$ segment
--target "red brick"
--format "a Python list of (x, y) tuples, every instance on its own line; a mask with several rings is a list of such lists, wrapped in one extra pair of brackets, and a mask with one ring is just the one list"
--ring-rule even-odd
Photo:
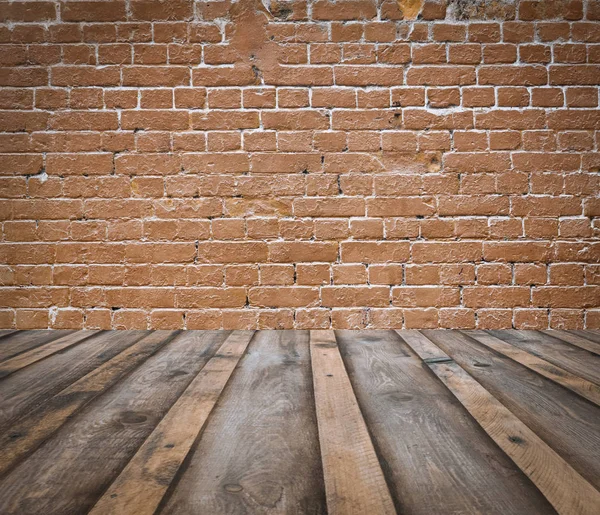
[(229, 2), (109, 0), (18, 1), (0, 3), (2, 55), (0, 73), (0, 214), (3, 218), (0, 277), (7, 300), (0, 312), (0, 327), (252, 329), (263, 328), (522, 328), (527, 329), (600, 327), (597, 303), (599, 245), (593, 240), (598, 230), (598, 112), (598, 2), (574, 0), (505, 2), (462, 6), (461, 20), (446, 18), (446, 1), (430, 0), (401, 6), (394, 0), (317, 0), (309, 10), (304, 0), (269, 4), (270, 17), (248, 15)]
[(406, 242), (343, 242), (341, 245), (341, 252), (342, 262), (384, 263), (387, 262), (404, 262), (408, 260), (409, 254), (409, 244)]
[(458, 305), (460, 296), (458, 287), (415, 287), (397, 286), (392, 288), (392, 305), (400, 307), (407, 307), (411, 308), (420, 307), (429, 307), (433, 306), (440, 307)]
[(56, 3), (48, 1), (33, 1), (25, 2), (21, 1), (9, 2), (5, 1), (0, 3), (0, 22), (34, 22), (51, 21), (56, 19)]
[(198, 243), (198, 262), (207, 263), (251, 263), (265, 261), (267, 257), (267, 244), (263, 242), (241, 242), (237, 243), (231, 242), (218, 242), (202, 242)]
[(274, 262), (310, 262), (314, 261), (319, 262), (331, 262), (337, 260), (338, 248), (337, 243), (331, 242), (314, 243), (306, 242), (271, 242), (269, 245), (269, 261)]
[(190, 81), (189, 69), (187, 67), (179, 66), (159, 67), (161, 66), (125, 66), (122, 71), (123, 77), (123, 86), (142, 86), (146, 87), (153, 86), (185, 86), (189, 85)]
[(548, 314), (546, 309), (516, 309), (514, 312), (514, 328), (521, 330), (542, 330), (548, 328)]
[(482, 85), (500, 85), (523, 86), (542, 85), (547, 84), (548, 80), (546, 68), (542, 66), (538, 66), (534, 65), (530, 66), (518, 65), (520, 66), (483, 66), (478, 71), (478, 82)]
[(322, 302), (323, 306), (332, 307), (375, 306), (381, 307), (389, 305), (390, 297), (390, 292), (388, 287), (384, 286), (374, 286), (370, 287), (364, 286), (325, 286), (321, 288)]
[(443, 308), (439, 310), (439, 323), (441, 328), (464, 329), (474, 329), (476, 322), (474, 310), (458, 308)]
[(277, 286), (273, 287), (260, 287), (250, 288), (248, 296), (249, 300), (251, 306), (268, 307), (307, 307), (316, 306), (319, 301), (319, 292), (318, 288), (302, 287), (288, 287)]
[(428, 216), (433, 214), (436, 210), (435, 199), (428, 197), (399, 197), (397, 198), (380, 198), (367, 200), (367, 208), (369, 216), (383, 216), (387, 217), (400, 216)]
[(158, 3), (152, 0), (131, 0), (131, 9), (132, 19), (137, 20), (146, 20), (150, 21), (165, 20), (183, 20), (190, 19), (193, 14), (193, 2), (190, 0), (171, 0), (167, 3), (160, 2)]
[(418, 329), (438, 328), (439, 324), (439, 311), (435, 308), (427, 308), (423, 309), (406, 309), (403, 311), (404, 317), (405, 328), (409, 329), (420, 328)]
[(557, 85), (576, 85), (580, 86), (587, 85), (595, 85), (600, 84), (600, 65), (555, 65), (550, 67), (549, 75), (550, 79), (550, 84)]
[(48, 174), (57, 175), (108, 175), (112, 173), (113, 169), (113, 155), (107, 153), (103, 154), (49, 154), (46, 159), (46, 170)]
[(377, 13), (376, 5), (374, 1), (370, 0), (347, 0), (342, 3), (332, 3), (326, 0), (317, 0), (314, 4), (312, 10), (312, 17), (316, 20), (343, 20), (366, 19), (370, 19), (375, 17)]
[(476, 84), (475, 68), (464, 66), (453, 66), (449, 67), (439, 66), (419, 66), (410, 68), (407, 73), (406, 80), (406, 85), (429, 85), (440, 86), (463, 85)]
[(540, 287), (532, 289), (532, 298), (533, 304), (542, 307), (575, 308), (593, 308), (597, 306), (597, 300), (600, 293), (600, 287), (596, 286), (577, 286), (573, 287), (553, 286), (551, 287)]
[(95, 67), (93, 66), (56, 66), (51, 69), (51, 84), (57, 86), (118, 86), (120, 83), (120, 69), (116, 66)]
[(246, 289), (239, 287), (217, 288), (199, 288), (178, 288), (176, 294), (176, 307), (183, 308), (220, 308), (241, 307), (245, 305), (246, 299)]
[(525, 307), (530, 305), (530, 293), (529, 288), (525, 287), (499, 286), (468, 286), (463, 289), (463, 302), (466, 307), (475, 308), (493, 308), (516, 307)]
[(294, 215), (304, 217), (334, 217), (363, 216), (365, 213), (364, 199), (352, 198), (329, 199), (323, 198), (302, 198), (294, 200)]
[(94, 1), (81, 1), (66, 1), (61, 4), (61, 20), (71, 22), (113, 22), (126, 20), (126, 12), (125, 1), (119, 0), (114, 0), (98, 2)]

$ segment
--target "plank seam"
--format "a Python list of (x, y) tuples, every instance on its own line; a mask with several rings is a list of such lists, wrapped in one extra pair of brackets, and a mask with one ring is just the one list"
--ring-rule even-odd
[[(557, 371), (555, 374), (549, 372), (545, 374), (541, 371), (537, 370), (535, 366), (531, 366), (519, 360), (516, 356), (512, 356), (497, 349), (465, 331), (457, 331), (461, 334), (476, 344), (485, 348), (500, 357), (510, 360), (519, 366), (523, 367), (543, 378), (551, 381), (558, 386), (568, 391), (577, 395), (586, 401), (591, 403), (596, 406), (600, 406), (600, 387), (594, 383), (578, 376), (561, 367), (542, 358), (532, 353), (511, 344), (486, 332), (485, 334), (515, 349), (515, 353), (522, 353), (533, 358), (538, 361), (540, 366), (546, 366)], [(577, 380), (583, 383), (580, 387), (568, 384), (568, 379)]]
[[(398, 514), (402, 513), (402, 507), (400, 501), (394, 493), (395, 488), (391, 470), (374, 434), (371, 429), (357, 395), (349, 373), (347, 364), (348, 358), (340, 345), (336, 334), (336, 340), (339, 352), (349, 380), (353, 395), (354, 395), (360, 414), (364, 422), (370, 439), (372, 444), (391, 498), (395, 509)], [(319, 448), (319, 452), (321, 452), (320, 440), (319, 438), (317, 444)], [(311, 372), (312, 377), (312, 367), (310, 367)], [(314, 388), (313, 395), (314, 397)]]
[[(107, 393), (134, 372), (138, 368), (145, 363), (145, 361), (158, 352), (180, 335), (181, 330), (176, 330), (167, 338), (151, 353), (143, 360), (126, 372), (116, 381), (104, 390), (99, 391), (78, 407), (64, 420), (62, 424), (50, 432), (33, 447), (26, 452), (14, 463), (4, 470), (0, 470), (0, 479), (8, 474), (17, 466), (32, 454), (55, 434), (67, 423), (75, 419), (78, 414), (87, 406), (96, 399)], [(143, 334), (134, 340), (120, 352), (88, 373), (67, 386), (43, 402), (49, 402), (71, 387), (75, 384), (129, 350), (139, 342), (152, 334), (151, 332), (148, 334)], [(5, 430), (7, 434), (24, 419), (29, 417), (43, 405), (39, 404), (19, 417)]]
[[(396, 513), (394, 501), (378, 455), (357, 399), (340, 351), (334, 331), (321, 331), (311, 330), (310, 335), (310, 350), (316, 413), (328, 513), (346, 515), (368, 513), (372, 515)], [(338, 395), (333, 396), (332, 391), (337, 391)], [(339, 442), (345, 436), (347, 441)]]
[(18, 332), (17, 330), (13, 330), (1, 335), (0, 336), (0, 340), (4, 340), (3, 339), (13, 335)]
[(0, 380), (4, 379), (17, 372), (25, 369), (37, 363), (43, 362), (44, 360), (62, 352), (64, 352), (90, 339), (100, 335), (106, 331), (100, 330), (98, 331), (91, 331), (88, 335), (83, 338), (43, 356), (38, 359), (34, 359), (21, 366), (11, 369), (11, 368), (6, 369), (7, 364), (10, 367), (10, 362), (21, 360), (29, 353), (34, 354), (47, 346), (54, 344), (62, 338), (67, 338), (76, 336), (81, 331), (77, 331), (72, 334), (66, 335), (60, 338), (57, 338), (9, 358), (0, 363)]
[[(552, 331), (554, 332), (546, 331), (537, 331), (544, 335), (557, 339), (562, 342), (566, 345), (580, 349), (586, 351), (590, 353), (594, 356), (600, 356), (600, 345), (598, 343), (576, 334), (570, 335), (570, 333), (566, 333), (571, 336), (574, 336), (572, 340), (564, 339), (568, 337), (561, 331)], [(573, 340), (585, 340), (585, 344), (581, 343), (577, 343)]]
[[(49, 340), (43, 343), (34, 345), (33, 347), (29, 348), (19, 351), (14, 354), (5, 357), (0, 359), (0, 365), (7, 361), (38, 348), (42, 346), (53, 342), (63, 337), (69, 336), (75, 333), (77, 331), (72, 331), (66, 334), (61, 334), (60, 330), (56, 330), (56, 334)], [(15, 336), (21, 333), (26, 333), (29, 331), (14, 331), (16, 332), (3, 336), (6, 337)], [(34, 329), (30, 331), (35, 331)]]
[[(99, 497), (89, 513), (113, 513), (115, 508), (112, 500), (121, 495), (118, 501), (113, 501), (120, 507), (119, 512), (126, 509), (127, 501), (132, 502), (137, 492), (132, 494), (127, 484), (144, 488), (146, 503), (135, 512), (149, 514), (157, 512), (170, 489), (175, 487), (181, 476), (184, 466), (189, 460), (201, 437), (220, 398), (228, 385), (256, 332), (252, 331), (248, 334), (237, 334), (233, 330), (211, 357), (188, 384), (179, 397), (164, 415), (127, 464)], [(204, 412), (195, 412), (195, 421), (200, 427), (193, 426), (188, 434), (181, 435), (168, 426), (170, 419), (178, 415), (187, 402), (199, 401), (204, 393)], [(176, 452), (181, 448), (183, 454), (179, 463), (169, 479), (170, 471), (160, 467), (161, 462), (153, 463), (151, 459), (152, 455), (146, 447), (158, 449), (174, 449), (176, 444), (163, 445), (165, 441), (175, 441), (179, 438), (184, 438)], [(208, 388), (211, 381), (216, 383), (217, 392)], [(220, 361), (225, 361), (225, 369), (220, 369), (218, 365)], [(185, 440), (188, 435), (192, 437), (188, 445)], [(125, 507), (118, 502), (125, 498)], [(226, 346), (233, 349), (224, 354)], [(166, 455), (160, 459), (169, 463)], [(222, 373), (220, 380), (214, 375)], [(242, 342), (236, 342), (236, 337), (240, 338)], [(217, 393), (216, 399), (210, 398)], [(177, 454), (171, 460), (178, 459)]]
[[(600, 504), (600, 493), (564, 459), (530, 428), (460, 365), (454, 362), (452, 363), (431, 363), (427, 365), (438, 378), (496, 444), (538, 488), (559, 513), (572, 513), (593, 515), (595, 502)], [(460, 393), (460, 389), (451, 385), (456, 373), (469, 383), (476, 391), (469, 395)], [(487, 406), (484, 412), (477, 416), (473, 413), (475, 400), (479, 394), (484, 396), (493, 409)], [(560, 476), (560, 485), (563, 480), (574, 483), (555, 492), (556, 484), (545, 485), (547, 481), (551, 481), (554, 474)], [(531, 442), (537, 445), (537, 450), (542, 452), (544, 460), (540, 458), (536, 466), (532, 465)], [(558, 469), (549, 472), (547, 460)], [(436, 344), (427, 338), (431, 347), (439, 349)], [(499, 437), (508, 435), (509, 444)], [(421, 353), (413, 349), (422, 360)], [(494, 435), (494, 428), (498, 434)]]
[[(588, 372), (576, 369), (580, 364), (574, 364), (562, 363), (555, 357), (548, 357), (543, 354), (541, 350), (524, 348), (519, 346), (512, 342), (499, 337), (492, 333), (492, 329), (483, 331), (490, 336), (498, 339), (525, 353), (529, 354), (539, 359), (547, 362), (556, 368), (561, 369), (576, 377), (578, 377), (592, 383), (600, 388), (600, 377), (591, 378)], [(581, 351), (586, 352), (590, 352), (573, 345), (572, 345), (557, 338), (539, 331), (536, 331), (544, 337), (556, 340), (558, 344), (565, 347), (570, 350), (577, 352)], [(559, 357), (568, 360), (568, 356), (561, 356)], [(500, 356), (504, 356), (504, 354), (495, 352)], [(532, 343), (538, 343), (543, 344), (543, 342), (529, 342)], [(512, 331), (516, 333), (517, 331)]]

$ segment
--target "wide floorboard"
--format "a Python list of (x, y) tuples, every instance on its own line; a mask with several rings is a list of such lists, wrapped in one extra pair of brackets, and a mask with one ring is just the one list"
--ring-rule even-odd
[(600, 338), (596, 332), (578, 331), (379, 331), (13, 331), (0, 333), (0, 514), (195, 514), (333, 514), (346, 515), (411, 514), (600, 514)]

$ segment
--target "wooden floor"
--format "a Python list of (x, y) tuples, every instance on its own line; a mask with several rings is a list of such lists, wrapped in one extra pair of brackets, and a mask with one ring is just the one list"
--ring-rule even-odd
[(590, 331), (231, 331), (0, 331), (0, 513), (5, 514), (289, 514), (543, 514), (600, 514), (600, 332)]

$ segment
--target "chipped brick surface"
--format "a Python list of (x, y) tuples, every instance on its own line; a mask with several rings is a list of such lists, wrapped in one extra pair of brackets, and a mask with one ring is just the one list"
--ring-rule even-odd
[(600, 109), (600, 2), (594, 0), (17, 0), (0, 2), (0, 328), (187, 328), (192, 329), (307, 328), (600, 328)]

